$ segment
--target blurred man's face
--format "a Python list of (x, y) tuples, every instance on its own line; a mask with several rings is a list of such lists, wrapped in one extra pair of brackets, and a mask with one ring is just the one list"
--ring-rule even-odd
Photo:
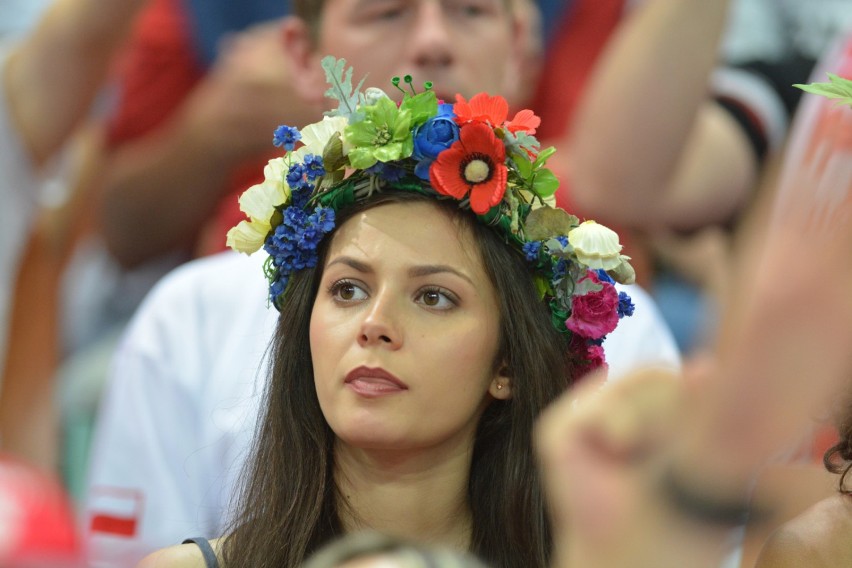
[(326, 0), (319, 29), (316, 51), (319, 56), (330, 55), (344, 58), (354, 67), (357, 78), (370, 74), (365, 84), (382, 87), (393, 97), (390, 77), (412, 74), (419, 91), (423, 82), (432, 80), (438, 97), (452, 103), (457, 92), (469, 97), (477, 92), (484, 91), (505, 96), (510, 102), (518, 102), (517, 65), (519, 54), (518, 27), (505, 0)]

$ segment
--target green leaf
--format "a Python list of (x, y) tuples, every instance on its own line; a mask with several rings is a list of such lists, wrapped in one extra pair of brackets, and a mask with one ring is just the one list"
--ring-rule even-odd
[(622, 261), (620, 265), (614, 269), (606, 272), (616, 281), (621, 284), (631, 284), (635, 283), (635, 271), (631, 264), (627, 261), (628, 257), (622, 255)]
[(533, 182), (532, 189), (533, 193), (543, 198), (551, 197), (557, 190), (559, 186), (559, 181), (555, 175), (548, 169), (542, 169), (536, 172)]
[(330, 116), (344, 116), (351, 119), (358, 115), (357, 108), (364, 79), (363, 77), (356, 87), (352, 88), (352, 67), (346, 68), (346, 59), (337, 59), (332, 56), (327, 56), (321, 60), (321, 65), (325, 72), (329, 88), (324, 95), (336, 100), (340, 103), (337, 109), (326, 114)]
[(532, 241), (544, 240), (553, 237), (561, 235), (566, 235), (576, 226), (578, 219), (561, 209), (546, 207), (541, 207), (530, 212), (525, 221), (525, 235), (527, 240)]
[(547, 160), (551, 156), (556, 152), (556, 148), (551, 146), (541, 151), (538, 155), (536, 160), (533, 165), (535, 169), (539, 168), (545, 164)]
[(411, 96), (406, 94), (400, 106), (400, 111), (409, 111), (411, 118), (411, 124), (412, 128), (422, 124), (437, 114), (438, 110), (437, 98), (434, 92), (430, 90)]
[(525, 153), (512, 153), (512, 158), (517, 168), (520, 177), (526, 181), (531, 177), (533, 170), (533, 165), (530, 161)]
[(354, 148), (349, 152), (348, 156), (350, 164), (354, 169), (366, 169), (374, 165), (378, 161), (374, 154), (372, 147), (363, 147), (361, 148)]
[(534, 282), (538, 293), (539, 299), (543, 299), (547, 293), (551, 290), (551, 286), (549, 281), (541, 275), (537, 274), (534, 277)]
[(837, 99), (839, 104), (852, 106), (852, 80), (843, 78), (829, 72), (828, 75), (830, 82), (826, 83), (797, 84), (792, 85), (809, 93), (826, 97), (830, 99)]
[(595, 283), (592, 279), (586, 278), (576, 284), (572, 294), (577, 295), (584, 295), (591, 292), (595, 292), (600, 291), (603, 287), (603, 285), (599, 283)]
[(327, 172), (333, 172), (343, 168), (346, 164), (346, 159), (343, 153), (343, 146), (340, 134), (335, 134), (327, 142), (323, 151), (323, 163), (324, 167)]

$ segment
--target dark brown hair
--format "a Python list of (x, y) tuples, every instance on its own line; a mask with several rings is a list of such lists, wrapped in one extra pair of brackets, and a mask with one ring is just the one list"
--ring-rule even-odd
[[(512, 380), (512, 400), (491, 402), (478, 424), (469, 479), (468, 498), (472, 519), (471, 551), (496, 568), (544, 568), (551, 552), (551, 537), (532, 446), (532, 425), (542, 409), (564, 391), (571, 375), (566, 338), (551, 325), (549, 308), (539, 299), (531, 272), (521, 254), (507, 245), (498, 233), (476, 221), (469, 212), (458, 209), (456, 202), (440, 201), (414, 194), (395, 192), (376, 196), (338, 214), (338, 228), (355, 213), (384, 204), (425, 200), (436, 205), (472, 232), (487, 273), (497, 292), (500, 314), (500, 337), (497, 357), (507, 368)], [(326, 237), (321, 246), (318, 268), (301, 271), (292, 275), (272, 345), (272, 369), (252, 453), (245, 473), (234, 520), (223, 550), (226, 566), (296, 568), (311, 553), (343, 532), (338, 513), (338, 495), (333, 476), (333, 445), (335, 437), (322, 414), (315, 391), (309, 337), (310, 316), (331, 237)]]
[(844, 416), (838, 425), (839, 441), (833, 446), (828, 449), (824, 455), (823, 462), (826, 468), (833, 473), (840, 474), (839, 487), (840, 492), (846, 494), (852, 494), (852, 488), (847, 487), (846, 481), (852, 470), (852, 397), (848, 397), (846, 406)]

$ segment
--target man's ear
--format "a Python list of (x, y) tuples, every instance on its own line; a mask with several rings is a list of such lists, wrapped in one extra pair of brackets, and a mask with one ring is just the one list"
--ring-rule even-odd
[(285, 53), (289, 59), (290, 67), (293, 72), (294, 87), (304, 100), (319, 104), (324, 103), (325, 77), (321, 68), (319, 55), (316, 51), (314, 39), (306, 22), (297, 16), (289, 16), (282, 19), (281, 28), (281, 34)]
[(508, 400), (512, 398), (512, 380), (508, 369), (504, 364), (492, 380), (489, 386), (489, 393), (494, 399), (501, 400)]

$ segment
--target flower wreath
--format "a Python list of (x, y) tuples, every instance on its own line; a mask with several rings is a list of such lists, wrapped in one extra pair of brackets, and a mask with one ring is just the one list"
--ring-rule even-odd
[(335, 228), (335, 212), (378, 191), (412, 191), (443, 199), (456, 199), (460, 207), (472, 210), (479, 220), (503, 234), (508, 244), (521, 252), (534, 270), (538, 291), (551, 310), (553, 327), (571, 336), (570, 347), (584, 363), (581, 373), (606, 364), (601, 343), (624, 316), (633, 315), (633, 305), (628, 294), (616, 290), (613, 283), (631, 284), (635, 276), (615, 232), (590, 220), (584, 222), (555, 206), (556, 176), (543, 165), (556, 149), (542, 149), (534, 134), (541, 121), (531, 110), (521, 110), (509, 121), (507, 100), (481, 92), (468, 101), (458, 94), (454, 105), (439, 102), (428, 81), (418, 94), (409, 75), (403, 79), (409, 90), (402, 88), (398, 77), (392, 84), (405, 93), (399, 105), (379, 89), (352, 85), (352, 68), (347, 69), (345, 60), (327, 57), (321, 62), (330, 86), (325, 95), (339, 102), (338, 109), (326, 112), (323, 120), (300, 130), (284, 125), (275, 129), (273, 144), (284, 149), (286, 155), (270, 160), (264, 170), (264, 181), (247, 189), (238, 200), (247, 218), (227, 233), (227, 245), (235, 250), (250, 254), (262, 247), (270, 256), (263, 268), (270, 283), (269, 299), (279, 310), (292, 272), (317, 265), (319, 241)]

